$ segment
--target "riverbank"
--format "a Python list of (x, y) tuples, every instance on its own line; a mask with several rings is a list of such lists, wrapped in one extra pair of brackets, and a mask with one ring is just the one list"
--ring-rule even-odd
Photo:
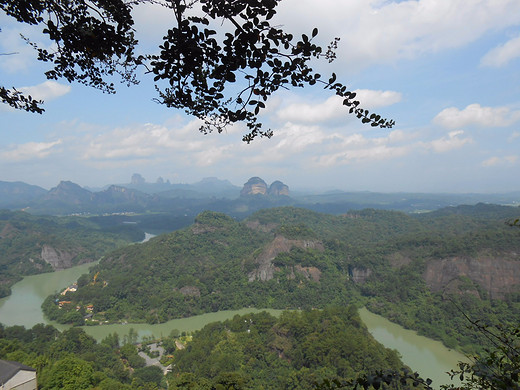
[(467, 362), (468, 358), (464, 354), (446, 347), (439, 341), (433, 340), (417, 334), (415, 331), (406, 329), (401, 326), (390, 321), (379, 315), (375, 314), (363, 307), (359, 312), (361, 318), (374, 338), (388, 348), (397, 350), (401, 356), (401, 360), (415, 371), (420, 373), (423, 378), (428, 378), (432, 379), (434, 388), (440, 388), (440, 385), (450, 383), (459, 384), (460, 382), (456, 380), (452, 381), (447, 373), (451, 370), (456, 368), (459, 361)]
[[(425, 377), (431, 378), (436, 386), (451, 382), (446, 372), (456, 368), (458, 361), (464, 360), (465, 356), (455, 351), (447, 349), (439, 342), (418, 335), (413, 331), (406, 329), (364, 309), (360, 309), (360, 316), (375, 339), (387, 347), (395, 349), (401, 354), (403, 362)], [(50, 324), (61, 330), (67, 329), (69, 326), (56, 323), (46, 319), (41, 310), (41, 304), (47, 296), (61, 290), (76, 281), (80, 275), (87, 272), (95, 263), (91, 263), (52, 273), (29, 276), (13, 286), (13, 293), (8, 297), (0, 299), (0, 322), (7, 326), (20, 325), (30, 328), (38, 323)], [(99, 341), (109, 334), (116, 332), (121, 336), (128, 334), (131, 328), (137, 333), (139, 339), (146, 337), (160, 338), (169, 335), (174, 328), (180, 332), (190, 332), (200, 329), (210, 322), (223, 321), (237, 315), (242, 315), (252, 312), (264, 311), (257, 309), (245, 308), (240, 310), (221, 311), (182, 319), (177, 319), (161, 324), (113, 324), (83, 327), (84, 331)], [(280, 315), (282, 310), (265, 310), (276, 316)]]

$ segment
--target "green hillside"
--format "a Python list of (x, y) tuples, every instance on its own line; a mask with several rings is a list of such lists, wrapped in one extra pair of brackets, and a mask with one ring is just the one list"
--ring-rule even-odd
[(373, 339), (359, 317), (355, 307), (297, 312), (284, 312), (278, 320), (266, 313), (237, 316), (231, 320), (208, 325), (196, 333), (185, 349), (175, 351), (169, 362), (174, 367), (169, 382), (171, 388), (218, 388), (219, 382), (225, 389), (316, 389), (316, 383), (321, 383), (325, 380), (349, 381), (381, 371), (392, 370), (399, 371), (404, 367), (395, 351), (385, 348)]
[(34, 216), (24, 212), (14, 212), (0, 209), (0, 297), (10, 295), (10, 287), (24, 276), (39, 273), (47, 272), (97, 260), (104, 254), (109, 251), (135, 241), (142, 239), (143, 233), (139, 230), (132, 226), (125, 226), (104, 228), (86, 218)]
[(54, 327), (39, 324), (28, 330), (20, 326), (6, 327), (0, 326), (0, 359), (17, 361), (36, 369), (39, 389), (97, 389), (101, 390), (126, 389), (154, 390), (163, 389), (301, 389), (315, 389), (324, 383), (342, 383), (359, 379), (375, 382), (382, 372), (393, 387), (405, 389), (416, 388), (411, 382), (399, 384), (399, 375), (406, 369), (395, 351), (385, 348), (371, 336), (357, 314), (356, 307), (349, 307), (320, 310), (283, 312), (278, 319), (265, 312), (235, 317), (224, 322), (212, 323), (191, 335), (171, 335), (160, 340), (164, 353), (161, 359), (163, 365), (171, 368), (165, 376), (159, 366), (145, 366), (142, 351), (153, 357), (150, 347), (145, 344), (136, 344), (136, 333), (131, 331), (126, 335), (111, 334), (99, 343), (79, 328), (71, 328), (60, 333)]
[(404, 213), (369, 209), (336, 216), (290, 207), (261, 210), (242, 222), (222, 214), (207, 211), (199, 215), (192, 226), (154, 239), (147, 243), (119, 249), (105, 256), (91, 274), (80, 278), (78, 291), (60, 299), (70, 303), (58, 305), (57, 297), (49, 297), (44, 304), (46, 315), (59, 321), (95, 324), (100, 321), (159, 322), (205, 312), (246, 307), (289, 309), (323, 308), (329, 305), (344, 306), (350, 304), (367, 305), (372, 310), (409, 328), (413, 328), (454, 348), (472, 348), (478, 345), (477, 335), (467, 330), (468, 323), (464, 316), (506, 323), (520, 320), (520, 232), (503, 222), (517, 214), (517, 208), (483, 211), (480, 205), (461, 214), (445, 213), (411, 216)]

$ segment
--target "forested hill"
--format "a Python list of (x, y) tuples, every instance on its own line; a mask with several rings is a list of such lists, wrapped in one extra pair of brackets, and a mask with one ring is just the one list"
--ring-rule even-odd
[(67, 268), (72, 266), (97, 260), (104, 254), (109, 251), (135, 241), (142, 239), (143, 233), (131, 225), (105, 228), (90, 220), (83, 218), (34, 216), (24, 212), (14, 212), (6, 210), (0, 210), (0, 297), (10, 294), (10, 287), (23, 276)]
[[(293, 389), (306, 390), (337, 387), (318, 387), (320, 383), (350, 382), (358, 378), (377, 382), (377, 373), (385, 373), (385, 380), (396, 379), (390, 386), (398, 385), (403, 390), (417, 387), (399, 385), (398, 375), (389, 378), (387, 374), (404, 372), (404, 367), (396, 351), (385, 348), (373, 339), (357, 314), (355, 306), (322, 310), (283, 312), (278, 319), (265, 312), (235, 317), (224, 322), (211, 323), (192, 335), (178, 337), (175, 331), (168, 337), (163, 337), (161, 343), (165, 351), (161, 362), (172, 369), (166, 376), (158, 366), (145, 366), (142, 351), (153, 356), (148, 345), (135, 345), (137, 334), (131, 331), (122, 338), (114, 332), (98, 343), (80, 328), (71, 328), (61, 333), (51, 326), (39, 324), (27, 331), (21, 326), (6, 327), (0, 326), (0, 359), (19, 361), (37, 369), (38, 389), (96, 389), (100, 390), (201, 389)], [(342, 388), (355, 388), (351, 385)]]
[[(367, 304), (370, 308), (410, 328), (414, 328), (453, 347), (475, 344), (474, 335), (467, 332), (467, 323), (457, 306), (464, 307), (466, 314), (490, 320), (515, 321), (520, 313), (520, 233), (503, 222), (518, 215), (518, 208), (508, 208), (509, 212), (483, 215), (479, 207), (474, 206), (475, 217), (468, 210), (463, 215), (451, 213), (411, 216), (403, 213), (369, 209), (338, 216), (316, 213), (308, 210), (289, 207), (262, 210), (241, 222), (222, 214), (207, 211), (199, 215), (192, 226), (154, 239), (147, 243), (116, 250), (105, 257), (90, 275), (80, 278), (78, 292), (67, 293), (66, 301), (71, 303), (60, 308), (52, 296), (45, 302), (44, 309), (51, 318), (83, 323), (85, 316), (88, 322), (105, 321), (163, 322), (169, 319), (218, 310), (253, 306), (259, 308), (311, 308), (352, 303)], [(92, 310), (93, 318), (86, 312)]]

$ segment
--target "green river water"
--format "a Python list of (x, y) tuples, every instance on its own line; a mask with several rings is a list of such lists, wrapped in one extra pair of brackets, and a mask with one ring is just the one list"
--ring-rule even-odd
[[(450, 381), (446, 372), (456, 367), (457, 362), (465, 359), (464, 355), (446, 348), (439, 342), (418, 335), (414, 332), (406, 329), (364, 309), (360, 309), (360, 314), (368, 329), (375, 338), (384, 345), (389, 348), (395, 349), (401, 354), (403, 362), (425, 377), (431, 378), (436, 386)], [(13, 286), (11, 295), (0, 300), (0, 322), (7, 326), (22, 325), (29, 328), (38, 323), (52, 324), (61, 330), (66, 329), (66, 325), (57, 324), (44, 318), (41, 308), (42, 301), (49, 295), (61, 290), (76, 281), (81, 274), (86, 273), (92, 264), (86, 264), (65, 270), (26, 277)], [(166, 336), (174, 329), (181, 331), (193, 331), (201, 328), (211, 322), (224, 320), (232, 317), (237, 314), (244, 314), (260, 310), (246, 308), (241, 310), (223, 311), (181, 319), (173, 320), (163, 324), (152, 325), (146, 324), (118, 324), (83, 327), (86, 332), (98, 340), (102, 339), (110, 333), (116, 332), (121, 336), (127, 334), (132, 327), (140, 337), (153, 335), (157, 337)], [(266, 310), (275, 315), (279, 314), (281, 310)]]

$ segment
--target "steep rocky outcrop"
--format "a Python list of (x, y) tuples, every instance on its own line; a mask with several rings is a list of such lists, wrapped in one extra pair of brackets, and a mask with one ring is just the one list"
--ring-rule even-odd
[(316, 267), (303, 267), (300, 265), (296, 265), (296, 266), (292, 268), (291, 273), (289, 277), (289, 279), (293, 279), (297, 276), (295, 275), (298, 274), (304, 276), (306, 279), (311, 280), (315, 282), (319, 282), (321, 278), (321, 271)]
[(273, 196), (289, 196), (289, 187), (280, 181), (274, 181), (269, 187), (268, 191), (268, 195)]
[(280, 181), (274, 181), (269, 187), (264, 180), (259, 177), (252, 177), (244, 185), (242, 189), (240, 194), (241, 196), (256, 195), (264, 195), (272, 197), (289, 196), (289, 187)]
[(267, 193), (268, 188), (266, 182), (262, 179), (258, 177), (252, 177), (244, 184), (243, 189), (242, 189), (240, 194), (241, 196), (254, 195), (260, 194), (261, 195), (266, 195)]
[(305, 249), (315, 249), (320, 251), (324, 250), (323, 244), (317, 240), (291, 240), (279, 235), (256, 257), (255, 261), (257, 268), (248, 274), (249, 280), (250, 281), (258, 280), (265, 281), (272, 279), (275, 271), (275, 267), (273, 261), (279, 253), (289, 252), (294, 247)]
[(51, 265), (54, 270), (60, 270), (72, 267), (72, 266), (87, 263), (94, 261), (93, 258), (86, 257), (81, 259), (77, 262), (74, 262), (74, 260), (79, 253), (81, 253), (81, 249), (77, 254), (74, 250), (70, 251), (64, 250), (57, 248), (52, 247), (48, 245), (43, 245), (41, 253), (41, 259), (47, 263)]
[(504, 297), (508, 293), (520, 290), (520, 253), (511, 252), (498, 255), (493, 255), (486, 253), (482, 253), (474, 257), (454, 257), (442, 259), (435, 259), (428, 262), (424, 277), (427, 284), (433, 291), (458, 292), (467, 292), (475, 294), (473, 289), (466, 291), (466, 287), (461, 290), (460, 283), (461, 277), (466, 277), (477, 284), (488, 293), (491, 299), (499, 299)]

